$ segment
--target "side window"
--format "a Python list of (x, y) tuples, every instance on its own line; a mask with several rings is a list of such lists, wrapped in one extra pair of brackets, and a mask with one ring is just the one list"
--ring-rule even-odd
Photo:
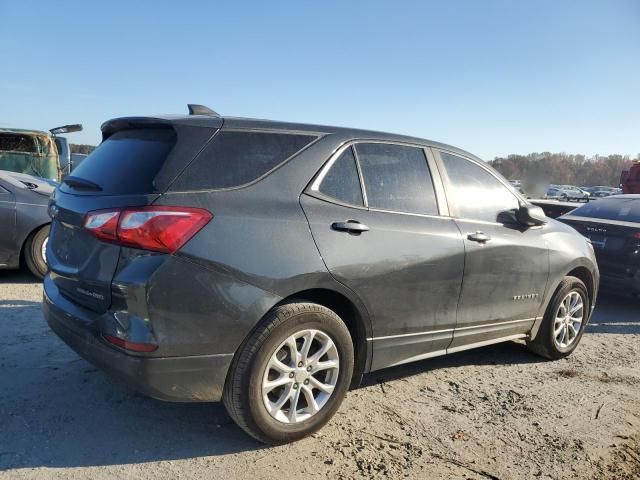
[(188, 167), (172, 186), (172, 190), (203, 190), (236, 187), (252, 182), (281, 164), (304, 148), (316, 139), (316, 135), (241, 131), (220, 131)]
[(504, 220), (504, 215), (519, 208), (519, 202), (512, 192), (495, 177), (481, 167), (461, 157), (444, 152), (440, 152), (440, 156), (444, 164), (449, 180), (450, 186), (449, 193), (450, 201), (455, 207), (460, 217), (469, 219), (493, 222)]
[(320, 184), (319, 191), (323, 194), (346, 203), (360, 206), (364, 205), (363, 197), (355, 159), (351, 148), (347, 148), (333, 164)]
[(376, 143), (364, 144), (356, 144), (356, 151), (363, 177), (367, 199), (368, 207), (410, 213), (437, 215), (438, 211), (434, 188), (424, 152), (421, 148), (389, 144)]

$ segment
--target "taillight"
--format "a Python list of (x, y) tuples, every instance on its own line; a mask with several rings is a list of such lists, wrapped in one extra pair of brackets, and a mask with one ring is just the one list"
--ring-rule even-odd
[(633, 237), (637, 239), (640, 239), (640, 231), (638, 232), (636, 232), (632, 234)]
[(84, 221), (84, 227), (99, 239), (109, 242), (140, 249), (169, 253), (176, 252), (213, 218), (212, 214), (206, 210), (198, 208), (165, 206), (147, 206), (142, 207), (92, 211), (87, 214)]
[(105, 333), (104, 338), (110, 343), (124, 349), (137, 352), (152, 352), (158, 349), (158, 345), (154, 344), (146, 343), (131, 342), (112, 335), (106, 335)]
[(84, 223), (84, 227), (100, 239), (107, 241), (117, 241), (117, 230), (120, 211), (95, 211), (87, 214)]

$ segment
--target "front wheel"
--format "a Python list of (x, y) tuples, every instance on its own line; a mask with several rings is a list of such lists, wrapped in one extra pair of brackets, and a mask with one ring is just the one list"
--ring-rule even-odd
[(245, 343), (234, 359), (224, 388), (223, 401), (228, 412), (235, 422), (249, 434), (260, 441), (271, 444), (287, 443), (304, 437), (318, 430), (327, 423), (339, 407), (349, 387), (353, 371), (354, 357), (352, 341), (347, 327), (334, 312), (318, 304), (303, 302), (294, 302), (274, 308)]
[(566, 357), (573, 352), (579, 343), (586, 327), (590, 311), (590, 300), (586, 286), (579, 278), (568, 276), (563, 279), (545, 313), (540, 330), (534, 340), (528, 343), (529, 349), (542, 356), (549, 359), (558, 359)]
[(49, 225), (45, 225), (31, 235), (27, 240), (25, 244), (23, 253), (25, 262), (28, 268), (32, 274), (40, 279), (43, 279), (48, 269), (46, 261), (46, 251), (48, 240), (50, 227)]

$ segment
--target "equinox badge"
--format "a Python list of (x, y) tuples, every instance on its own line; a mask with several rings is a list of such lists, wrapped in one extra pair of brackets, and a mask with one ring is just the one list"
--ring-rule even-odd
[(534, 293), (530, 294), (518, 295), (513, 296), (513, 299), (514, 301), (519, 300), (530, 300), (537, 299), (539, 295), (538, 293)]

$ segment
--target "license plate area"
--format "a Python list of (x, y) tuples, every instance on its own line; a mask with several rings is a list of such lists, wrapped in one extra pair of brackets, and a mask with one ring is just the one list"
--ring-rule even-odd
[(600, 234), (589, 234), (588, 237), (595, 248), (604, 249), (606, 245), (607, 241), (607, 236)]

